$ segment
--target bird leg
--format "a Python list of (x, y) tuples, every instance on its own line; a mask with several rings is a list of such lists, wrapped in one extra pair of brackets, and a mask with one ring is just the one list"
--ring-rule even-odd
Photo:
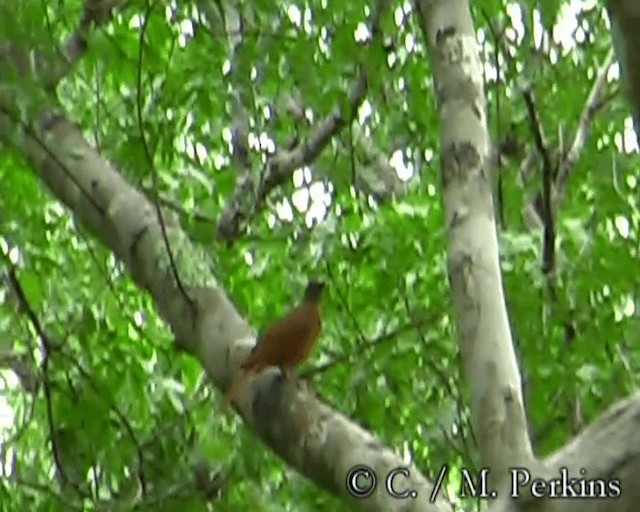
[(302, 381), (294, 374), (292, 372), (291, 368), (287, 366), (282, 366), (280, 367), (282, 374), (282, 376), (287, 380), (291, 382), (299, 389), (302, 385)]

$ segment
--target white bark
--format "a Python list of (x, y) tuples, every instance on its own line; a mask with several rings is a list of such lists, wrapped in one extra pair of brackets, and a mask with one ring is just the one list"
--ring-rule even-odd
[(505, 303), (498, 257), (498, 247), (491, 192), (490, 171), (487, 167), (489, 148), (486, 121), (486, 109), (478, 49), (468, 3), (464, 1), (425, 1), (418, 2), (422, 26), (432, 66), (441, 134), (442, 179), (444, 190), (444, 206), (449, 238), (449, 275), (453, 294), (460, 352), (471, 391), (471, 411), (484, 465), (490, 467), (494, 475), (505, 476), (509, 466), (530, 464), (533, 459), (526, 426), (519, 371), (515, 357)]
[[(177, 270), (188, 297), (183, 294), (174, 277), (155, 208), (143, 195), (128, 184), (113, 166), (88, 145), (77, 128), (60, 114), (47, 110), (39, 114), (37, 122), (21, 122), (6, 113), (12, 109), (0, 98), (0, 133), (22, 153), (46, 186), (73, 212), (77, 219), (118, 256), (139, 286), (151, 294), (160, 314), (175, 334), (177, 347), (196, 357), (218, 389), (225, 391), (253, 343), (254, 333), (223, 292), (216, 287), (209, 265), (211, 258), (186, 238), (169, 215), (164, 213), (167, 233)], [(409, 465), (410, 477), (396, 480), (403, 486), (418, 492), (418, 499), (401, 500), (391, 497), (384, 489), (382, 478), (391, 468), (403, 466), (401, 458), (383, 445), (371, 434), (321, 402), (310, 392), (281, 381), (275, 368), (256, 378), (239, 410), (246, 423), (273, 451), (323, 488), (351, 502), (355, 508), (370, 511), (451, 511), (449, 504), (441, 497), (433, 504), (427, 499), (434, 486), (423, 477), (415, 466)], [(346, 480), (350, 468), (362, 464), (368, 465), (378, 476), (379, 484), (375, 493), (367, 499), (355, 499), (346, 493)]]

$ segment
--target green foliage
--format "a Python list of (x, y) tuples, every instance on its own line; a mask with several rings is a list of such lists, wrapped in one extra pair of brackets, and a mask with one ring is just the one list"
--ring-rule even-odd
[[(321, 276), (329, 281), (322, 341), (302, 371), (322, 397), (398, 451), (407, 453), (430, 476), (445, 462), (456, 468), (478, 463), (468, 418), (466, 381), (459, 366), (446, 269), (446, 239), (437, 160), (439, 138), (431, 73), (418, 24), (407, 5), (395, 2), (381, 24), (392, 48), (353, 40), (369, 2), (297, 4), (304, 27), (287, 14), (289, 3), (254, 2), (246, 19), (246, 39), (237, 47), (231, 72), (228, 36), (206, 22), (202, 2), (184, 2), (168, 8), (131, 1), (111, 22), (90, 32), (87, 52), (57, 87), (58, 100), (89, 139), (134, 185), (157, 194), (176, 212), (187, 234), (210, 251), (212, 267), (238, 308), (258, 330), (297, 300), (308, 276)], [(34, 394), (11, 371), (1, 394), (15, 415), (0, 436), (5, 472), (14, 458), (12, 477), (0, 478), (0, 509), (47, 511), (97, 508), (88, 501), (102, 501), (116, 510), (202, 511), (207, 510), (347, 510), (344, 505), (289, 469), (237, 421), (220, 414), (216, 395), (200, 383), (200, 366), (174, 352), (170, 334), (156, 314), (149, 297), (139, 291), (116, 262), (42, 186), (15, 148), (4, 145), (0, 152), (0, 240), (4, 254), (13, 246), (20, 253), (18, 277), (39, 328), (7, 297), (0, 310), (0, 334), (40, 377)], [(541, 237), (525, 226), (521, 205), (540, 189), (540, 161), (528, 183), (518, 181), (519, 161), (508, 161), (501, 170), (505, 202), (497, 205), (506, 220), (499, 234), (505, 293), (525, 387), (532, 432), (541, 455), (563, 445), (574, 431), (635, 387), (640, 360), (638, 318), (638, 235), (637, 164), (617, 144), (628, 113), (614, 100), (601, 109), (570, 179), (558, 218), (557, 278), (550, 284), (541, 271)], [(352, 178), (373, 165), (347, 126), (301, 177), (301, 171), (272, 193), (231, 246), (215, 240), (216, 220), (234, 191), (238, 170), (232, 160), (228, 133), (233, 120), (234, 88), (247, 98), (253, 138), (267, 135), (280, 148), (295, 134), (304, 139), (314, 128), (285, 114), (269, 115), (281, 94), (297, 89), (316, 122), (338, 107), (347, 118), (348, 95), (360, 68), (369, 74), (367, 101), (372, 113), (363, 123), (372, 145), (387, 157), (399, 148), (417, 176), (398, 199), (377, 202), (354, 189)], [(524, 79), (531, 86), (550, 146), (566, 150), (610, 40), (598, 9), (580, 17), (586, 40), (567, 50), (557, 45), (554, 64), (524, 44), (513, 44), (514, 56), (501, 67), (500, 84), (486, 75), (491, 135), (497, 143), (511, 126), (528, 150), (533, 143), (521, 92)], [(53, 15), (45, 2), (5, 2), (16, 18), (2, 20), (1, 36), (41, 49), (59, 48), (76, 28), (83, 5), (69, 1)], [(310, 230), (307, 212), (299, 211), (290, 198), (313, 183), (324, 185), (323, 222)], [(497, 46), (486, 27), (489, 19), (509, 20), (500, 2), (486, 2), (486, 12), (475, 12), (476, 28), (486, 34), (482, 57), (492, 68)], [(207, 496), (195, 480), (194, 461), (201, 459), (222, 490)], [(538, 2), (545, 28), (558, 22), (559, 2)], [(263, 166), (254, 141), (250, 157), (255, 179)], [(49, 354), (44, 357), (40, 329), (49, 337)], [(574, 419), (575, 401), (579, 399), (583, 418)], [(620, 234), (621, 218), (630, 225), (628, 234)], [(292, 215), (278, 215), (288, 205)]]

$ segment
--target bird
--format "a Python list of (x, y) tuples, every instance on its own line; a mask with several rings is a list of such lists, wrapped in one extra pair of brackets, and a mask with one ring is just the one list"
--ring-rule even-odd
[(301, 303), (287, 314), (275, 322), (259, 336), (256, 344), (247, 358), (241, 366), (242, 373), (232, 384), (227, 395), (227, 403), (234, 403), (242, 393), (242, 385), (251, 373), (257, 374), (268, 367), (279, 367), (285, 379), (297, 382), (297, 378), (292, 375), (293, 369), (308, 358), (320, 334), (322, 327), (322, 319), (319, 304), (326, 283), (321, 281), (311, 280), (307, 285)]

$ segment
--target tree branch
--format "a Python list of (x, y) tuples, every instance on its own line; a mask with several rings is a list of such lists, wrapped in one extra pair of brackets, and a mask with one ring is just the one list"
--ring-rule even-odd
[[(331, 141), (354, 117), (367, 92), (367, 78), (362, 66), (359, 66), (357, 77), (348, 95), (348, 101), (345, 110), (337, 105), (331, 113), (318, 123), (312, 130), (310, 135), (301, 141), (292, 149), (281, 148), (274, 155), (267, 157), (264, 171), (258, 183), (251, 186), (255, 191), (255, 202), (252, 206), (250, 212), (240, 207), (243, 203), (242, 198), (247, 196), (248, 182), (245, 176), (239, 181), (236, 190), (228, 202), (226, 208), (220, 216), (217, 232), (221, 238), (229, 241), (238, 235), (242, 228), (243, 222), (262, 208), (267, 197), (273, 190), (287, 181), (296, 169), (312, 163)], [(372, 14), (370, 24), (372, 34), (376, 35), (380, 32), (378, 26), (381, 18), (387, 7), (387, 0), (379, 0)]]
[(471, 393), (470, 409), (482, 459), (482, 465), (491, 468), (490, 481), (497, 482), (507, 477), (509, 467), (528, 464), (533, 461), (521, 389), (521, 378), (515, 355), (506, 307), (498, 254), (498, 244), (493, 206), (490, 173), (487, 165), (489, 160), (489, 139), (486, 121), (486, 100), (482, 82), (481, 65), (469, 5), (463, 0), (451, 0), (446, 3), (428, 0), (417, 0), (415, 4), (420, 25), (433, 71), (437, 111), (442, 132), (440, 149), (441, 153), (444, 208), (448, 238), (448, 272), (454, 307), (459, 350)]
[[(169, 265), (155, 209), (143, 195), (128, 184), (112, 165), (90, 147), (77, 127), (60, 112), (48, 108), (41, 111), (36, 121), (21, 121), (8, 106), (11, 98), (0, 98), (0, 135), (22, 153), (43, 182), (101, 242), (108, 246), (126, 266), (135, 282), (150, 293), (162, 318), (168, 323), (176, 337), (176, 345), (198, 359), (218, 389), (226, 390), (254, 343), (254, 334), (221, 289), (199, 284), (211, 283), (210, 256), (190, 242), (166, 213), (168, 236), (172, 243), (177, 266), (197, 307), (195, 312), (191, 310), (187, 300), (179, 293)], [(372, 435), (320, 401), (311, 393), (281, 380), (277, 371), (265, 371), (255, 379), (239, 409), (248, 426), (278, 455), (317, 484), (361, 509), (371, 511), (398, 511), (406, 508), (406, 501), (394, 499), (381, 486), (367, 499), (356, 499), (347, 493), (345, 482), (351, 467), (365, 463), (380, 476), (392, 468), (405, 465), (400, 457), (384, 446)], [(414, 465), (409, 465), (410, 475), (403, 482), (424, 498), (411, 501), (412, 511), (450, 511), (450, 505), (440, 496), (433, 504), (427, 499), (433, 488)]]

